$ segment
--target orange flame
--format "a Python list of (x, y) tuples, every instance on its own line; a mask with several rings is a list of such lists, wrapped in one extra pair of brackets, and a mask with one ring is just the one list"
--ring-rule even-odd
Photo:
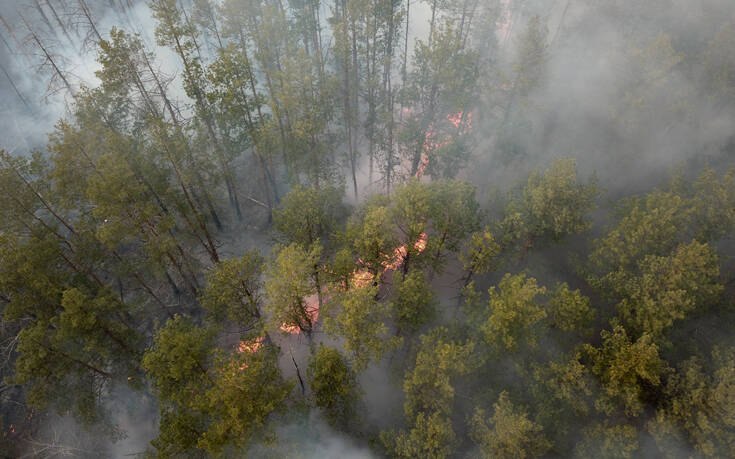
[(258, 337), (252, 340), (244, 341), (240, 341), (237, 351), (239, 353), (247, 353), (251, 354), (257, 352), (262, 346), (264, 341), (264, 337)]
[[(395, 249), (393, 258), (390, 263), (386, 263), (384, 266), (384, 271), (396, 270), (403, 264), (408, 253), (406, 244)], [(419, 254), (423, 252), (426, 248), (428, 239), (428, 236), (424, 231), (420, 236), (418, 240), (414, 244), (414, 248)]]
[(367, 268), (362, 268), (354, 271), (351, 279), (352, 285), (356, 288), (364, 288), (370, 286), (374, 281), (375, 277)]
[[(258, 351), (262, 347), (265, 338), (261, 336), (250, 340), (244, 341), (240, 341), (236, 352), (240, 354), (245, 353), (252, 354)], [(246, 369), (249, 366), (245, 363), (240, 366), (239, 369), (241, 371)]]
[(424, 232), (422, 232), (419, 239), (415, 242), (414, 247), (420, 255), (420, 253), (421, 253), (426, 249), (428, 240), (428, 235)]
[(508, 40), (511, 30), (512, 19), (511, 0), (501, 0), (501, 12), (496, 23), (498, 27), (498, 31), (501, 38), (501, 42), (504, 43)]
[[(430, 162), (429, 156), (424, 152), (421, 153), (421, 158), (415, 176), (416, 179), (421, 178), (424, 174)], [(427, 136), (428, 138), (428, 133)]]
[[(362, 260), (358, 259), (358, 264), (360, 268), (354, 270), (351, 279), (351, 285), (356, 288), (365, 288), (371, 285), (375, 282), (375, 275), (367, 268)], [(382, 264), (383, 272), (399, 269), (404, 262), (408, 253), (406, 244), (394, 249), (393, 257)], [(415, 242), (413, 246), (418, 254), (422, 253), (427, 248), (428, 236), (424, 231)]]
[[(433, 125), (427, 131), (425, 135), (424, 150), (421, 154), (420, 160), (414, 177), (418, 179), (422, 177), (429, 165), (430, 161), (429, 153), (437, 150), (451, 143), (451, 137), (439, 138), (439, 137)], [(447, 115), (447, 119), (454, 127), (458, 129), (458, 135), (463, 135), (471, 130), (472, 118), (472, 113), (457, 112), (453, 114)]]
[[(319, 306), (318, 295), (314, 294), (303, 298), (306, 304), (305, 311), (312, 325), (317, 322), (319, 315)], [(280, 329), (288, 334), (297, 335), (301, 333), (301, 328), (295, 324), (291, 324), (285, 323), (281, 325)]]

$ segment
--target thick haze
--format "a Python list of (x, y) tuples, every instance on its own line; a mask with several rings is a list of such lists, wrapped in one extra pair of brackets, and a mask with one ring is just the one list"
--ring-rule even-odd
[[(495, 150), (495, 135), (491, 128), (478, 133), (479, 147), (474, 151), (476, 161), (489, 166), (478, 170), (483, 174), (502, 169), (499, 177), (509, 177), (507, 167), (517, 172), (510, 175), (513, 179), (524, 176), (526, 165), (534, 166), (555, 156), (574, 156), (584, 172), (597, 171), (608, 191), (636, 189), (638, 183), (647, 186), (651, 175), (658, 177), (687, 160), (717, 160), (721, 149), (729, 143), (734, 116), (730, 107), (708, 96), (701, 69), (691, 68), (690, 61), (705, 51), (715, 32), (734, 18), (732, 3), (725, 0), (686, 1), (680, 0), (636, 2), (563, 0), (555, 1), (511, 1), (500, 1), (498, 10), (512, 18), (507, 37), (501, 35), (491, 60), (505, 62), (506, 77), (511, 75), (515, 51), (528, 19), (537, 13), (548, 30), (548, 57), (545, 80), (529, 97), (530, 103), (520, 108), (522, 122), (512, 129), (514, 140), (524, 151), (526, 160), (498, 168), (498, 157), (503, 164), (503, 153)], [(54, 123), (65, 114), (65, 104), (71, 99), (56, 87), (49, 93), (50, 71), (32, 42), (20, 15), (32, 25), (49, 49), (59, 57), (73, 85), (97, 85), (94, 71), (98, 68), (93, 47), (84, 45), (84, 29), (74, 29), (74, 20), (59, 13), (62, 21), (69, 21), (69, 35), (74, 43), (73, 47), (62, 33), (52, 34), (31, 2), (0, 1), (0, 13), (13, 31), (12, 37), (1, 23), (0, 61), (18, 89), (17, 93), (4, 73), (0, 75), (0, 123), (4, 129), (3, 148), (10, 150), (42, 147)], [(122, 19), (114, 1), (87, 0), (104, 35), (112, 25), (141, 33), (149, 47), (155, 50), (160, 67), (173, 74), (179, 63), (167, 50), (156, 46), (153, 34), (154, 23), (144, 1), (136, 1), (133, 13), (138, 20), (134, 26)], [(426, 38), (430, 13), (427, 3), (413, 1), (409, 39)], [(636, 83), (641, 66), (656, 81)], [(669, 56), (663, 37), (670, 37), (674, 54)], [(55, 21), (44, 1), (40, 2), (48, 20)], [(491, 181), (475, 178), (480, 186)], [(632, 118), (626, 110), (640, 110)], [(624, 117), (627, 124), (613, 122)], [(178, 99), (185, 97), (179, 88)], [(608, 177), (605, 171), (616, 171)]]
[[(498, 9), (511, 17), (508, 38), (499, 35), (487, 58), (498, 81), (512, 80), (521, 38), (531, 18), (537, 14), (547, 30), (547, 52), (541, 82), (506, 115), (506, 95), (488, 88), (474, 116), (475, 145), (469, 167), (459, 175), (478, 186), (478, 197), (483, 201), (496, 189), (507, 189), (534, 168), (562, 156), (576, 158), (583, 177), (596, 173), (609, 197), (615, 198), (652, 189), (678, 167), (691, 166), (696, 172), (705, 164), (716, 166), (732, 160), (735, 104), (722, 102), (725, 95), (712, 90), (717, 81), (700, 62), (719, 62), (710, 45), (719, 30), (735, 20), (735, 4), (730, 0), (498, 0)], [(0, 0), (0, 12), (6, 24), (0, 24), (0, 124), (3, 133), (0, 148), (18, 154), (43, 147), (55, 123), (66, 115), (73, 98), (51, 80), (51, 74), (22, 21), (21, 14), (63, 65), (73, 87), (97, 85), (95, 51), (85, 44), (85, 30), (76, 29), (68, 16), (68, 35), (51, 31), (44, 21), (55, 22), (45, 0), (39, 0), (47, 19), (40, 16), (33, 1)], [(167, 51), (154, 45), (152, 16), (142, 0), (133, 2), (137, 23), (121, 22), (117, 0), (87, 0), (104, 35), (113, 25), (142, 34), (147, 45), (156, 52), (157, 64), (168, 74), (179, 74), (178, 61)], [(300, 423), (281, 427), (279, 434), (304, 438), (302, 453), (307, 457), (373, 457), (365, 446), (333, 432), (319, 421), (303, 421), (311, 425), (306, 435)], [(157, 408), (140, 399), (117, 407), (120, 423), (128, 426), (128, 439), (116, 444), (112, 453), (120, 457), (143, 451), (156, 433), (152, 419)], [(375, 402), (369, 409), (371, 422), (380, 422), (378, 417), (401, 414), (401, 395), (380, 393), (370, 382), (387, 378), (388, 368), (372, 368), (360, 377), (369, 399)], [(410, 41), (428, 34), (429, 7), (424, 2), (413, 2)], [(59, 420), (53, 427), (62, 431), (78, 431), (68, 420)], [(185, 99), (179, 78), (172, 87), (175, 100)], [(51, 0), (51, 5), (67, 4), (71, 7), (75, 0)], [(120, 400), (137, 398), (125, 393)]]

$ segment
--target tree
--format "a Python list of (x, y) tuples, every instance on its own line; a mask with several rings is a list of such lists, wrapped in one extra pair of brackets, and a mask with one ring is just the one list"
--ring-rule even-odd
[(193, 54), (199, 53), (196, 29), (186, 16), (182, 20), (182, 13), (179, 9), (175, 0), (152, 0), (149, 6), (157, 23), (155, 34), (157, 42), (160, 46), (168, 46), (178, 55), (183, 66), (183, 78), (184, 88), (187, 93), (195, 102), (195, 107), (198, 118), (204, 125), (207, 138), (214, 150), (214, 156), (226, 185), (231, 205), (235, 210), (239, 219), (243, 219), (234, 179), (230, 165), (235, 154), (224, 149), (218, 134), (218, 129), (213, 116), (211, 107), (206, 98), (204, 73), (199, 58)]
[(579, 351), (559, 359), (550, 361), (542, 366), (534, 365), (534, 378), (545, 389), (541, 391), (541, 396), (550, 398), (568, 404), (573, 410), (575, 414), (585, 414), (589, 411), (585, 398), (591, 394), (589, 375), (589, 369), (580, 362), (581, 356)]
[[(268, 147), (264, 127), (272, 119), (262, 109), (266, 99), (256, 88), (255, 68), (249, 57), (247, 49), (239, 47), (233, 42), (225, 46), (219, 43), (217, 57), (208, 67), (206, 77), (210, 86), (206, 93), (206, 99), (211, 104), (212, 116), (220, 130), (225, 148), (233, 154), (238, 155), (251, 148), (261, 170), (263, 190), (269, 211), (279, 196), (273, 164), (274, 154)], [(219, 32), (215, 20), (205, 18), (218, 37)], [(208, 17), (211, 13), (211, 4), (201, 13)], [(260, 202), (250, 198), (251, 202)]]
[(12, 235), (3, 233), (0, 237), (0, 293), (3, 299), (3, 321), (7, 324), (19, 324), (17, 335), (11, 339), (17, 344), (13, 375), (8, 381), (28, 387), (27, 400), (31, 407), (42, 411), (52, 405), (60, 412), (70, 412), (84, 424), (91, 425), (104, 420), (104, 406), (110, 384), (127, 382), (134, 387), (138, 385), (141, 335), (132, 319), (133, 307), (117, 298), (103, 285), (94, 281), (65, 254), (57, 238), (52, 235), (42, 239), (30, 237), (23, 241)]
[(556, 289), (551, 293), (546, 309), (549, 316), (549, 326), (565, 331), (587, 334), (592, 330), (588, 328), (596, 314), (595, 310), (590, 308), (590, 300), (581, 294), (580, 290), (570, 290), (566, 283), (562, 283), (557, 285)]
[[(390, 317), (389, 305), (379, 302), (375, 298), (377, 294), (377, 287), (373, 286), (359, 288), (351, 288), (327, 304), (325, 327), (330, 334), (345, 338), (344, 346), (353, 363), (355, 370), (359, 372), (364, 369), (371, 360), (379, 360), (385, 353), (397, 348), (403, 340), (391, 335), (387, 323)], [(335, 307), (340, 307), (337, 311), (333, 312)]]
[(618, 122), (623, 135), (634, 137), (640, 136), (645, 120), (656, 113), (674, 113), (682, 103), (687, 104), (686, 99), (690, 97), (687, 91), (683, 91), (675, 85), (677, 68), (685, 58), (675, 49), (670, 35), (663, 33), (631, 40), (625, 63), (626, 72), (621, 77), (621, 84), (617, 94), (621, 102), (619, 108), (610, 111), (614, 121)]
[(620, 287), (624, 299), (617, 305), (621, 320), (636, 334), (647, 333), (657, 339), (661, 339), (665, 330), (673, 325), (675, 321), (683, 319), (698, 308), (706, 307), (716, 300), (723, 287), (718, 283), (719, 265), (716, 255), (708, 245), (694, 242), (679, 246), (671, 256), (665, 257), (649, 255), (639, 262), (640, 274), (629, 279)]
[(431, 286), (427, 283), (425, 274), (420, 271), (411, 271), (405, 278), (400, 279), (395, 275), (393, 290), (394, 294), (391, 304), (399, 330), (410, 333), (416, 332), (420, 327), (428, 322), (435, 313), (436, 305), (437, 302), (432, 291)]
[(730, 169), (719, 178), (714, 170), (707, 167), (692, 184), (686, 195), (691, 197), (691, 205), (693, 209), (692, 221), (697, 225), (693, 229), (696, 239), (701, 242), (716, 241), (730, 233), (735, 227), (735, 210), (732, 209), (735, 202), (735, 169)]
[(510, 275), (506, 274), (497, 286), (489, 289), (490, 298), (487, 304), (469, 304), (474, 323), (478, 324), (481, 333), (486, 342), (498, 350), (515, 352), (523, 345), (535, 346), (539, 325), (548, 316), (543, 307), (536, 303), (537, 296), (545, 294), (546, 288), (538, 286), (535, 278), (527, 278), (525, 274)]
[(396, 434), (382, 432), (381, 438), (393, 456), (403, 458), (423, 457), (437, 459), (448, 457), (451, 453), (456, 440), (456, 436), (453, 430), (451, 420), (438, 411), (431, 414), (422, 412), (417, 415), (410, 429)]
[(585, 220), (585, 216), (594, 207), (596, 198), (599, 194), (595, 181), (591, 180), (587, 185), (577, 182), (576, 162), (571, 159), (557, 159), (552, 164), (543, 174), (538, 170), (532, 172), (523, 191), (523, 197), (529, 233), (528, 238), (531, 244), (534, 238), (544, 237), (556, 240), (566, 236), (587, 230), (590, 226), (589, 222)]
[(555, 445), (555, 451), (565, 455), (570, 445), (569, 433), (576, 430), (576, 424), (580, 419), (584, 419), (589, 414), (594, 385), (589, 369), (581, 361), (581, 353), (576, 350), (571, 353), (541, 364), (531, 364), (533, 381), (532, 392), (534, 398), (537, 415), (536, 422), (543, 426), (548, 432)]
[(345, 428), (354, 420), (356, 404), (360, 397), (356, 374), (349, 364), (337, 349), (320, 345), (317, 351), (310, 357), (307, 372), (307, 376), (311, 390), (314, 404), (321, 409), (330, 425), (337, 428)]
[(432, 266), (434, 270), (439, 270), (444, 261), (443, 256), (444, 251), (456, 252), (460, 251), (460, 244), (471, 234), (479, 229), (481, 216), (480, 207), (475, 198), (475, 188), (466, 182), (452, 181), (431, 183), (429, 187), (431, 207), (427, 215), (430, 225), (426, 250), (432, 257)]
[(274, 227), (283, 241), (288, 244), (295, 243), (299, 244), (303, 247), (308, 248), (317, 243), (327, 245), (345, 214), (345, 209), (342, 203), (342, 191), (334, 187), (316, 188), (306, 188), (302, 186), (296, 186), (284, 197), (280, 209), (274, 210), (273, 217)]
[(321, 246), (317, 244), (309, 250), (305, 249), (296, 242), (288, 246), (282, 247), (277, 251), (276, 258), (266, 270), (265, 288), (267, 296), (266, 310), (271, 321), (276, 328), (286, 325), (296, 327), (310, 337), (315, 325), (315, 305), (307, 303), (307, 297), (318, 294), (318, 284), (315, 277), (318, 268), (321, 251)]
[(369, 272), (376, 276), (383, 271), (385, 266), (391, 263), (394, 249), (400, 244), (395, 231), (387, 198), (378, 196), (371, 198), (351, 215), (347, 225), (345, 238), (356, 256)]
[(621, 218), (604, 238), (595, 241), (595, 247), (590, 256), (592, 274), (589, 279), (592, 284), (601, 289), (612, 289), (621, 284), (620, 279), (635, 268), (636, 263), (647, 255), (667, 256), (681, 240), (682, 233), (690, 227), (692, 216), (692, 210), (685, 199), (676, 193), (656, 191), (642, 197), (635, 197), (624, 202), (620, 212)]
[(261, 336), (263, 324), (261, 311), (263, 300), (261, 291), (263, 287), (262, 276), (264, 260), (257, 252), (251, 251), (240, 257), (223, 261), (212, 270), (207, 277), (207, 285), (200, 299), (200, 303), (211, 315), (210, 321), (218, 323), (228, 320), (239, 326), (244, 337), (253, 338)]
[(639, 447), (638, 434), (634, 426), (627, 424), (613, 424), (607, 421), (584, 429), (586, 438), (577, 444), (575, 451), (575, 456), (580, 458), (584, 457), (617, 458), (631, 458), (638, 451)]
[(268, 420), (286, 409), (286, 402), (294, 387), (294, 383), (283, 379), (277, 364), (277, 354), (271, 349), (263, 349), (254, 353), (217, 355), (212, 372), (215, 376), (210, 387), (196, 403), (207, 416), (209, 420), (208, 429), (202, 433), (196, 445), (210, 454), (217, 455), (230, 448), (238, 450), (249, 446), (253, 437), (268, 429)]
[(228, 448), (246, 448), (254, 434), (263, 431), (268, 418), (284, 408), (284, 404), (293, 389), (293, 383), (284, 381), (277, 366), (277, 357), (272, 348), (234, 354), (215, 350), (213, 329), (195, 325), (192, 321), (177, 315), (156, 332), (153, 345), (143, 357), (143, 366), (151, 379), (154, 391), (160, 401), (161, 418), (158, 437), (151, 442), (159, 453), (164, 456), (191, 455), (198, 451), (213, 455), (221, 454)]
[(173, 319), (169, 319), (164, 326), (157, 330), (154, 339), (154, 345), (147, 350), (142, 360), (142, 364), (151, 379), (153, 388), (159, 396), (165, 400), (185, 406), (191, 401), (192, 394), (201, 394), (208, 383), (206, 369), (211, 362), (214, 335), (213, 330), (197, 326), (191, 320), (177, 314)]
[(509, 89), (508, 98), (505, 108), (502, 123), (502, 127), (506, 126), (517, 108), (519, 97), (521, 104), (528, 104), (529, 95), (543, 83), (546, 75), (549, 55), (548, 50), (548, 29), (539, 16), (534, 16), (528, 23), (526, 30), (520, 38), (516, 57), (513, 63), (513, 78), (506, 84)]
[(657, 387), (661, 385), (661, 378), (667, 370), (666, 362), (659, 357), (658, 348), (650, 334), (645, 333), (633, 342), (621, 325), (615, 325), (612, 331), (603, 330), (601, 334), (602, 342), (601, 348), (596, 348), (588, 344), (584, 346), (585, 352), (590, 356), (592, 373), (599, 377), (603, 387), (603, 391), (596, 403), (597, 408), (608, 414), (614, 412), (616, 408), (616, 401), (621, 403), (626, 415), (637, 416), (641, 414), (644, 408), (643, 397), (647, 387)]
[(459, 254), (459, 258), (462, 263), (464, 271), (467, 272), (464, 279), (465, 287), (470, 283), (474, 275), (479, 274), (483, 274), (498, 268), (501, 263), (498, 259), (502, 252), (502, 247), (495, 238), (489, 227), (486, 226), (482, 231), (475, 232), (471, 234), (463, 249)]
[(548, 29), (539, 16), (533, 16), (530, 20), (524, 33), (520, 39), (514, 70), (516, 77), (514, 84), (514, 88), (519, 96), (524, 97), (528, 97), (529, 93), (540, 85), (544, 78), (546, 71), (546, 65), (548, 61)]
[[(427, 156), (433, 177), (450, 177), (457, 168), (453, 163), (463, 164), (468, 157), (461, 143), (456, 141), (460, 134), (457, 127), (447, 117), (459, 117), (458, 125), (464, 126), (479, 92), (478, 77), (481, 65), (478, 54), (475, 50), (465, 46), (465, 41), (457, 29), (457, 24), (450, 20), (437, 27), (427, 41), (417, 40), (414, 48), (413, 67), (401, 92), (401, 104), (409, 110), (403, 131), (399, 139), (404, 151), (404, 155), (411, 166), (410, 177), (416, 177), (423, 154)], [(455, 148), (438, 148), (445, 136), (449, 139), (447, 145)]]
[(727, 23), (722, 25), (709, 43), (703, 54), (702, 59), (706, 71), (702, 73), (705, 75), (707, 88), (717, 94), (717, 100), (721, 101), (730, 100), (735, 96), (735, 69), (732, 64), (732, 46), (735, 41), (735, 26), (731, 23)]
[(637, 273), (639, 263), (647, 256), (670, 257), (678, 246), (692, 242), (693, 238), (701, 243), (719, 240), (731, 231), (735, 222), (730, 204), (735, 198), (735, 188), (731, 171), (719, 179), (711, 170), (705, 170), (694, 183), (688, 183), (680, 176), (673, 176), (669, 191), (657, 190), (646, 195), (633, 197), (620, 202), (616, 223), (605, 236), (595, 242), (595, 247), (590, 256), (588, 281), (595, 287), (610, 296), (615, 297), (619, 289), (633, 273)]
[(412, 419), (419, 413), (427, 414), (436, 412), (445, 415), (451, 415), (453, 409), (454, 389), (451, 383), (453, 378), (467, 374), (473, 369), (473, 361), (469, 358), (475, 346), (473, 342), (469, 341), (462, 343), (451, 340), (446, 337), (449, 331), (445, 328), (438, 328), (420, 337), (420, 342), (414, 368), (406, 372), (403, 387), (406, 398), (404, 409), (407, 418)]
[(402, 275), (406, 275), (411, 268), (420, 268), (426, 264), (427, 256), (420, 257), (425, 251), (420, 242), (426, 239), (427, 231), (429, 224), (428, 220), (432, 207), (431, 187), (416, 180), (412, 180), (406, 184), (397, 186), (392, 195), (392, 204), (389, 214), (395, 226), (394, 230), (398, 235), (404, 249), (401, 254), (401, 258), (398, 262)]
[(545, 454), (552, 446), (551, 442), (544, 436), (542, 427), (531, 421), (525, 411), (514, 406), (510, 400), (507, 392), (503, 391), (494, 405), (494, 412), (492, 417), (486, 420), (484, 411), (480, 409), (476, 410), (470, 421), (471, 436), (478, 445), (484, 457), (513, 458), (538, 457)]
[(682, 362), (675, 374), (667, 380), (664, 390), (665, 398), (654, 419), (649, 422), (649, 430), (657, 441), (663, 454), (671, 454), (669, 440), (675, 440), (673, 444), (688, 442), (693, 445), (697, 453), (707, 457), (719, 457), (725, 455), (735, 447), (735, 437), (729, 427), (733, 424), (735, 409), (735, 399), (733, 395), (732, 380), (735, 370), (735, 361), (733, 350), (715, 347), (709, 360), (694, 357)]

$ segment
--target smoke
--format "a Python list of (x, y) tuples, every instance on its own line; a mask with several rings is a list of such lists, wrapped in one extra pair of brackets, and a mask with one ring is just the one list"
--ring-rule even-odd
[(47, 458), (56, 457), (81, 457), (85, 458), (106, 457), (114, 458), (141, 457), (150, 449), (150, 441), (158, 434), (157, 418), (158, 414), (156, 401), (145, 391), (135, 391), (122, 387), (117, 387), (112, 389), (112, 396), (104, 408), (109, 415), (104, 422), (91, 426), (82, 424), (70, 415), (46, 414), (38, 430), (24, 436), (18, 440), (22, 453), (27, 457)]
[[(718, 162), (732, 137), (731, 127), (735, 117), (732, 107), (713, 99), (700, 66), (715, 32), (732, 17), (732, 6), (718, 0), (699, 2), (662, 1), (654, 2), (583, 2), (571, 0), (555, 2), (555, 7), (530, 8), (515, 15), (512, 37), (498, 51), (504, 72), (511, 75), (523, 32), (530, 17), (538, 14), (548, 29), (546, 62), (541, 82), (518, 107), (511, 120), (502, 128), (513, 147), (511, 152), (503, 151), (494, 135), (479, 141), (475, 159), (485, 167), (473, 167), (472, 181), (489, 190), (488, 184), (505, 186), (526, 175), (529, 169), (549, 162), (554, 156), (576, 157), (583, 173), (597, 172), (603, 187), (613, 195), (641, 191), (665, 177), (673, 168), (685, 163)], [(499, 122), (495, 117), (495, 125), (484, 131), (495, 133)]]
[[(538, 85), (516, 100), (508, 120), (503, 120), (509, 90), (485, 90), (472, 126), (476, 140), (471, 164), (461, 175), (479, 187), (478, 197), (485, 199), (495, 189), (506, 190), (535, 167), (547, 164), (556, 156), (576, 157), (583, 177), (595, 173), (611, 198), (651, 189), (677, 167), (725, 164), (731, 154), (735, 109), (712, 93), (711, 77), (703, 67), (717, 32), (735, 17), (731, 0), (649, 0), (585, 0), (533, 1), (501, 0), (501, 13), (508, 16), (507, 28), (485, 59), (494, 68), (486, 70), (495, 83), (512, 87), (522, 37), (532, 17), (538, 16), (548, 32), (543, 72)], [(41, 60), (26, 39), (28, 31), (21, 21), (22, 14), (59, 58), (75, 86), (98, 84), (94, 73), (98, 68), (95, 52), (83, 49), (83, 36), (70, 32), (70, 42), (58, 32), (51, 32), (34, 10), (20, 5), (16, 0), (0, 0), (0, 12), (11, 30), (0, 24), (0, 64), (0, 125), (4, 127), (1, 148), (21, 152), (42, 147), (55, 122), (67, 115), (68, 97), (59, 92), (48, 95), (49, 73), (37, 70)], [(157, 430), (155, 402), (145, 394), (122, 389), (115, 393), (110, 409), (113, 423), (126, 432), (126, 437), (114, 443), (81, 433), (83, 429), (69, 418), (50, 417), (41, 436), (50, 444), (59, 437), (74, 438), (81, 453), (95, 447), (116, 458), (146, 451)], [(301, 418), (277, 427), (278, 445), (258, 444), (246, 452), (251, 457), (374, 458), (367, 445), (330, 428), (315, 411)], [(371, 366), (361, 375), (366, 425), (385, 427), (401, 422), (403, 395), (387, 360)], [(136, 2), (129, 22), (103, 1), (91, 2), (103, 35), (114, 25), (141, 34), (148, 48), (155, 51), (160, 68), (179, 69), (178, 59), (169, 50), (158, 47), (153, 38), (154, 22), (144, 1)], [(552, 250), (531, 255), (526, 265), (534, 265), (534, 275), (549, 287), (575, 270), (570, 261)], [(279, 363), (286, 377), (296, 379), (296, 364), (304, 378), (310, 346), (302, 336), (281, 339), (282, 353)], [(409, 23), (409, 51), (417, 38), (427, 38), (431, 9), (427, 2), (412, 2)], [(237, 256), (246, 245), (267, 248), (266, 236), (258, 232), (245, 242), (225, 235), (223, 254)], [(457, 273), (450, 272), (436, 281), (443, 304), (455, 304)], [(380, 190), (376, 175), (368, 178), (367, 158), (364, 154), (357, 176), (362, 199), (366, 190)], [(172, 86), (173, 100), (186, 101), (179, 77)]]
[(365, 444), (360, 444), (354, 439), (331, 428), (322, 420), (317, 412), (312, 411), (300, 419), (296, 419), (291, 422), (279, 425), (275, 430), (278, 439), (277, 444), (272, 445), (264, 443), (254, 445), (246, 452), (246, 457), (253, 458), (277, 458), (284, 457), (304, 459), (338, 459), (342, 458), (371, 459), (377, 458)]
[[(88, 35), (84, 20), (80, 15), (78, 1), (22, 2), (14, 0), (0, 0), (0, 38), (0, 125), (4, 127), (1, 149), (19, 154), (43, 147), (58, 120), (69, 115), (68, 106), (74, 99), (63, 86), (39, 46), (32, 38), (32, 30), (75, 91), (82, 87), (93, 88), (100, 84), (94, 73), (100, 68), (97, 58), (98, 49)], [(157, 46), (154, 36), (155, 23), (146, 2), (139, 0), (132, 1), (133, 8), (123, 11), (113, 3), (100, 0), (85, 0), (96, 26), (103, 38), (107, 38), (110, 28), (115, 27), (140, 36), (148, 49), (155, 52), (157, 65), (168, 72), (179, 67), (178, 58), (171, 50)], [(176, 78), (170, 88), (170, 97), (175, 102), (185, 100), (186, 96), (180, 78)]]

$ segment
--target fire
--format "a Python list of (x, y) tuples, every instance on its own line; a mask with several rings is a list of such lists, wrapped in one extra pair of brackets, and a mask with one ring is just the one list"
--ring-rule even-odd
[[(420, 160), (414, 177), (418, 179), (423, 176), (430, 162), (429, 153), (437, 150), (445, 146), (449, 145), (451, 141), (451, 137), (440, 138), (433, 125), (427, 131), (425, 135), (424, 150), (421, 154)], [(472, 114), (470, 113), (458, 112), (453, 114), (449, 114), (446, 118), (450, 124), (457, 128), (457, 135), (463, 135), (471, 130)]]
[(448, 115), (447, 118), (451, 124), (453, 124), (456, 128), (460, 129), (460, 134), (466, 133), (470, 131), (472, 127), (472, 113), (457, 112), (456, 114)]
[(457, 128), (459, 128), (462, 121), (463, 114), (462, 112), (454, 114), (451, 114), (447, 116), (448, 121), (452, 124)]
[[(393, 258), (390, 263), (386, 263), (384, 266), (384, 271), (397, 270), (403, 263), (408, 253), (406, 244), (395, 249)], [(418, 240), (414, 244), (414, 248), (419, 254), (423, 252), (426, 248), (427, 244), (428, 236), (424, 231), (420, 236)]]
[(414, 247), (417, 251), (419, 253), (421, 253), (426, 249), (428, 240), (428, 235), (424, 232), (422, 232), (419, 239), (415, 242)]
[[(314, 294), (303, 298), (306, 304), (305, 311), (311, 323), (314, 324), (317, 322), (319, 315), (319, 306), (318, 295)], [(295, 324), (289, 324), (285, 323), (281, 325), (280, 329), (288, 334), (297, 335), (301, 333), (301, 330), (299, 326)]]
[(362, 268), (354, 271), (351, 279), (352, 285), (356, 288), (364, 288), (370, 286), (375, 281), (375, 277), (367, 268)]
[[(364, 267), (365, 263), (358, 258), (359, 269), (354, 270), (351, 280), (352, 286), (356, 288), (367, 288), (375, 282), (375, 275), (369, 271), (368, 267)], [(408, 253), (406, 245), (402, 245), (394, 250), (393, 256), (390, 260), (382, 264), (384, 273), (393, 270), (399, 269), (404, 262)], [(421, 253), (427, 248), (428, 236), (424, 231), (415, 242), (413, 246), (417, 253)]]
[(511, 31), (512, 19), (511, 0), (501, 0), (501, 5), (502, 11), (497, 22), (499, 29), (498, 31), (501, 39), (501, 42), (504, 43), (508, 40)]
[(258, 337), (252, 340), (244, 341), (240, 341), (237, 351), (239, 353), (247, 353), (251, 354), (257, 352), (262, 346), (264, 341), (264, 337)]
[[(237, 349), (237, 353), (241, 354), (245, 353), (252, 354), (258, 351), (262, 347), (265, 338), (261, 336), (251, 340), (244, 341), (240, 341)], [(249, 366), (245, 363), (240, 366), (239, 369), (241, 371), (246, 369)]]
[[(430, 160), (429, 156), (424, 152), (421, 153), (421, 158), (415, 176), (417, 178), (419, 178), (423, 176), (429, 164)], [(428, 133), (427, 136), (428, 138)]]

